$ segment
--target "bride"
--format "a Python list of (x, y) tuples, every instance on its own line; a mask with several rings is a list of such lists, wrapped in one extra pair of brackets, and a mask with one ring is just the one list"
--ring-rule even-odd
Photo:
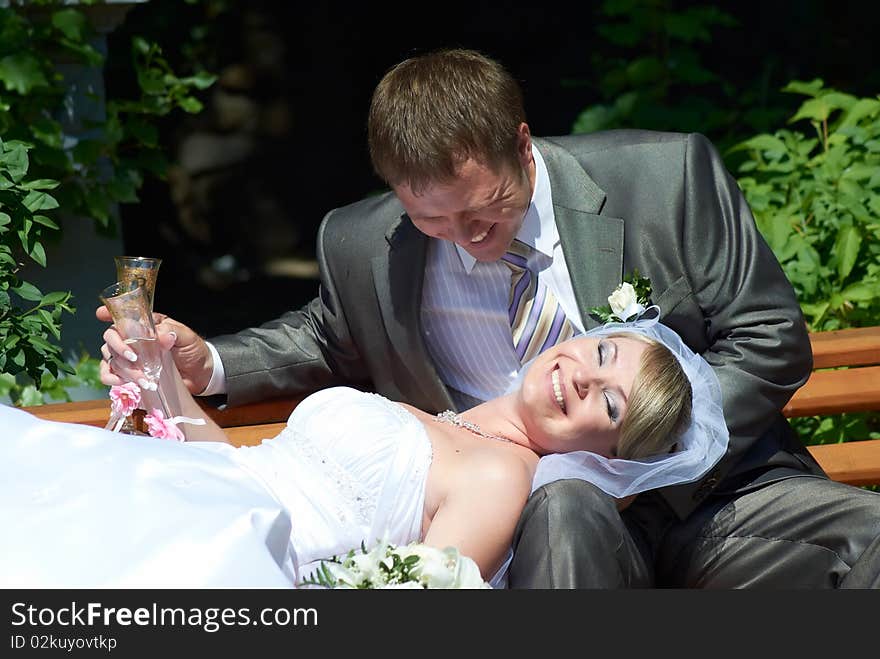
[[(91, 427), (41, 420), (21, 410), (0, 406), (7, 437), (0, 444), (0, 527), (4, 530), (0, 545), (0, 585), (31, 587), (291, 587), (307, 576), (319, 560), (383, 539), (398, 545), (418, 540), (437, 547), (454, 546), (477, 563), (484, 578), (502, 586), (515, 525), (531, 491), (558, 478), (585, 478), (621, 501), (643, 490), (699, 478), (725, 453), (727, 438), (717, 380), (710, 367), (663, 324), (641, 321), (603, 326), (544, 351), (524, 370), (514, 391), (461, 413), (433, 414), (344, 386), (315, 392), (297, 406), (281, 434), (254, 447), (233, 447), (210, 418), (202, 425), (182, 424), (186, 443), (123, 435)], [(204, 416), (173, 368), (182, 417)]]

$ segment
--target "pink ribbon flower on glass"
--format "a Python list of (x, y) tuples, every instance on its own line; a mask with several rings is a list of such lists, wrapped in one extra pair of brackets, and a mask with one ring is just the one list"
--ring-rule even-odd
[(148, 431), (151, 436), (163, 439), (172, 439), (178, 441), (185, 441), (184, 433), (177, 427), (180, 417), (166, 419), (162, 411), (155, 407), (150, 413), (145, 416), (145, 421)]
[(129, 382), (122, 385), (115, 385), (111, 387), (109, 394), (111, 401), (111, 408), (114, 415), (124, 417), (131, 415), (135, 409), (137, 409), (141, 401), (141, 394), (140, 389), (136, 383)]

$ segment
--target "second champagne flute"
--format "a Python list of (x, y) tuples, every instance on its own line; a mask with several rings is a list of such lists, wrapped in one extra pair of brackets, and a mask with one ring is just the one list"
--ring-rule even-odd
[(162, 369), (162, 358), (144, 278), (137, 278), (126, 282), (117, 282), (105, 288), (100, 294), (100, 298), (109, 311), (115, 327), (125, 342), (137, 355), (144, 382), (138, 382), (146, 392), (154, 392), (157, 396), (166, 419), (172, 416), (167, 400), (158, 384)]

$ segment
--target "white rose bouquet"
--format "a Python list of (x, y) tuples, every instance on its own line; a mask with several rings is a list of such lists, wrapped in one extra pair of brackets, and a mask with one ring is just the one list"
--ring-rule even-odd
[(419, 543), (398, 547), (383, 540), (370, 550), (362, 544), (359, 552), (352, 549), (342, 560), (335, 557), (322, 561), (315, 572), (303, 579), (300, 585), (339, 589), (481, 589), (492, 587), (483, 580), (476, 563), (452, 547), (440, 549)]

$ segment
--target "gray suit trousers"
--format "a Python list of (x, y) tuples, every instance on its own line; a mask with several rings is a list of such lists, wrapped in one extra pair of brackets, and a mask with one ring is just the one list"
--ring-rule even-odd
[(880, 494), (811, 475), (789, 477), (731, 494), (712, 494), (689, 518), (680, 521), (654, 492), (642, 494), (621, 514), (612, 499), (590, 483), (576, 480), (557, 481), (537, 490), (530, 499), (516, 531), (509, 581), (510, 588), (756, 588), (773, 589), (880, 588)]

